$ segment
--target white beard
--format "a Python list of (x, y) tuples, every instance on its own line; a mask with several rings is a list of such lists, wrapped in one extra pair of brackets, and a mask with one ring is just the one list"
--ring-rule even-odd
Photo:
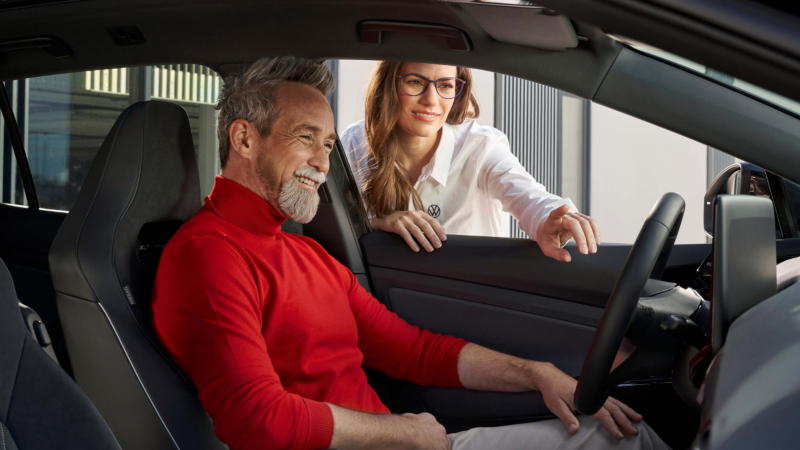
[[(317, 190), (311, 191), (302, 186), (296, 177), (293, 177), (283, 184), (280, 189), (278, 201), (280, 208), (290, 219), (304, 224), (310, 222), (316, 214), (320, 200)], [(303, 166), (295, 172), (295, 176), (299, 176), (303, 176), (312, 179), (320, 184), (325, 181), (325, 175), (310, 166)]]

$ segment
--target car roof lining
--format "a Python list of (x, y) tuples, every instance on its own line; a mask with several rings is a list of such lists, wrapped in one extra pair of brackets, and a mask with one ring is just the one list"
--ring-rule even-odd
[[(389, 59), (461, 65), (503, 73), (536, 81), (585, 98), (591, 98), (621, 46), (594, 27), (575, 23), (578, 34), (589, 37), (576, 48), (565, 51), (544, 50), (496, 41), (457, 3), (424, 1), (324, 1), (300, 0), (292, 2), (233, 0), (228, 2), (167, 0), (121, 0), (110, 2), (88, 0), (39, 7), (0, 11), (0, 41), (31, 36), (56, 36), (68, 44), (74, 52), (73, 57), (56, 59), (40, 51), (19, 51), (5, 53), (6, 63), (0, 66), (0, 76), (3, 80), (114, 67), (185, 63), (201, 64), (216, 69), (226, 64), (240, 64), (267, 55), (293, 54), (310, 58), (379, 60)], [(473, 44), (473, 50), (466, 52), (451, 51), (441, 42), (401, 33), (384, 34), (383, 44), (363, 44), (358, 37), (358, 24), (365, 20), (395, 20), (448, 25), (465, 31)], [(148, 42), (142, 45), (116, 46), (105, 27), (136, 25)]]
[[(234, 68), (265, 55), (291, 54), (320, 59), (390, 59), (460, 65), (497, 72), (530, 80), (588, 99), (704, 143), (800, 183), (800, 154), (797, 119), (754, 99), (624, 47), (595, 26), (573, 21), (577, 33), (589, 39), (566, 51), (550, 51), (499, 42), (490, 37), (459, 4), (418, 0), (414, 1), (299, 0), (294, 2), (234, 0), (223, 3), (210, 0), (120, 0), (113, 2), (90, 0), (0, 12), (0, 40), (34, 36), (58, 36), (75, 51), (72, 57), (55, 59), (38, 50), (6, 53), (7, 64), (0, 65), (0, 80), (114, 67), (184, 63), (202, 64), (215, 69)], [(425, 22), (453, 26), (467, 33), (474, 47), (469, 52), (450, 51), (443, 41), (424, 39), (417, 35), (394, 33), (385, 35), (382, 44), (364, 44), (358, 38), (358, 24), (364, 20), (401, 20), (418, 22), (423, 17)], [(128, 25), (139, 26), (148, 43), (142, 45), (116, 46), (105, 27)], [(634, 77), (636, 84), (609, 83), (609, 79)], [(644, 67), (651, 78), (636, 75)]]

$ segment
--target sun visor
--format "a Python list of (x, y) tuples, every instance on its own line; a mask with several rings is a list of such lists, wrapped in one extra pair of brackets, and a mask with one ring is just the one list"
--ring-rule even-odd
[(533, 7), (518, 7), (477, 3), (461, 3), (460, 5), (490, 36), (501, 42), (549, 50), (561, 51), (571, 48), (577, 47), (579, 40), (574, 28), (568, 17), (548, 9)]

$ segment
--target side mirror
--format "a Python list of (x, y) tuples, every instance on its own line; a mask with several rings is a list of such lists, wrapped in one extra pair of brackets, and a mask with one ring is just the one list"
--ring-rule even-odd
[[(720, 194), (739, 195), (750, 195), (768, 198), (772, 202), (775, 215), (775, 234), (777, 239), (792, 238), (797, 237), (797, 229), (790, 205), (792, 200), (787, 193), (786, 183), (793, 187), (797, 186), (797, 197), (794, 201), (800, 207), (800, 186), (785, 180), (778, 176), (750, 163), (740, 162), (727, 167), (712, 182), (704, 197), (704, 228), (707, 235), (713, 238), (713, 207), (714, 199)], [(800, 220), (800, 208), (797, 208), (798, 218)]]

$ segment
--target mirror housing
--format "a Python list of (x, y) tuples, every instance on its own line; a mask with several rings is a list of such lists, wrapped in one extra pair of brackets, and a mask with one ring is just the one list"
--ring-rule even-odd
[(775, 234), (777, 239), (797, 237), (797, 232), (782, 178), (750, 163), (740, 162), (727, 167), (713, 180), (704, 197), (704, 229), (707, 236), (713, 237), (713, 207), (714, 199), (719, 195), (750, 195), (768, 198), (772, 202), (775, 215)]

